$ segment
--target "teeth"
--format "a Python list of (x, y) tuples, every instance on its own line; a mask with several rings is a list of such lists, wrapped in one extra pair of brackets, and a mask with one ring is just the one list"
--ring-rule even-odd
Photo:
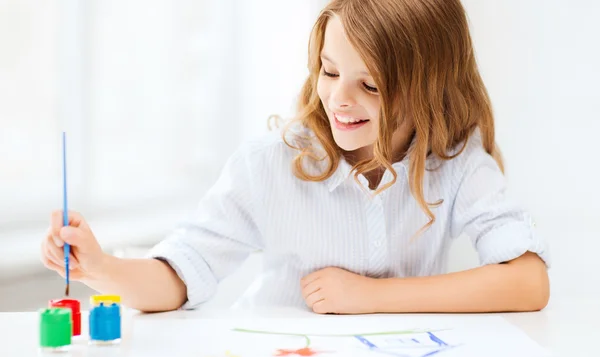
[(337, 115), (335, 115), (338, 120), (339, 121), (343, 123), (355, 123), (361, 121), (361, 119), (357, 119), (352, 117), (344, 116), (336, 114)]

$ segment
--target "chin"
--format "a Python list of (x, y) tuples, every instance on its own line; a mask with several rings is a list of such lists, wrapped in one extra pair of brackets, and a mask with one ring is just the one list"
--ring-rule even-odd
[(356, 140), (347, 134), (341, 133), (336, 133), (334, 130), (333, 134), (334, 140), (338, 147), (345, 151), (354, 151), (369, 145), (370, 144), (361, 140)]
[(337, 146), (343, 150), (349, 152), (354, 151), (373, 144), (376, 139), (376, 134), (372, 139), (371, 124), (370, 122), (360, 128), (353, 130), (342, 130), (336, 127), (335, 119), (330, 114), (329, 118), (329, 122), (334, 140)]

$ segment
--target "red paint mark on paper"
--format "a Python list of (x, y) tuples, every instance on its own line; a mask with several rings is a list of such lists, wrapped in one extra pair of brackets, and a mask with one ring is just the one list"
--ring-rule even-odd
[(320, 353), (309, 348), (304, 348), (296, 350), (291, 350), (281, 349), (277, 350), (277, 354), (274, 355), (277, 356), (312, 356), (317, 354)]

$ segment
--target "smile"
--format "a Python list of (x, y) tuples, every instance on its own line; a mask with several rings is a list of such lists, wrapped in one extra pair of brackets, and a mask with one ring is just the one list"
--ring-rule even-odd
[(352, 117), (342, 115), (335, 113), (333, 113), (335, 125), (338, 130), (343, 130), (345, 131), (358, 129), (368, 123), (370, 121), (367, 119), (360, 119)]

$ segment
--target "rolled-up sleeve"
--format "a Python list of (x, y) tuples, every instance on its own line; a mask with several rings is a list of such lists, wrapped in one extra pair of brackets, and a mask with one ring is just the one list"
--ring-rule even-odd
[(463, 154), (460, 174), (456, 174), (457, 184), (456, 194), (452, 210), (451, 227), (451, 233), (454, 238), (464, 234), (469, 237), (478, 254), (481, 265), (500, 263), (514, 259), (529, 251), (538, 254), (549, 268), (550, 262), (547, 244), (536, 232), (534, 222), (529, 212), (524, 209), (516, 200), (509, 195), (506, 178), (492, 156), (488, 154), (475, 138), (474, 143), (469, 143)]
[(205, 194), (194, 213), (163, 240), (151, 249), (147, 257), (163, 260), (171, 266), (187, 286), (187, 300), (180, 309), (192, 309), (207, 301), (215, 294), (219, 282), (235, 270), (252, 252), (262, 249), (261, 239), (254, 214), (257, 212), (251, 188), (254, 180), (251, 170), (250, 154), (245, 147), (240, 147), (228, 160), (215, 184)]

